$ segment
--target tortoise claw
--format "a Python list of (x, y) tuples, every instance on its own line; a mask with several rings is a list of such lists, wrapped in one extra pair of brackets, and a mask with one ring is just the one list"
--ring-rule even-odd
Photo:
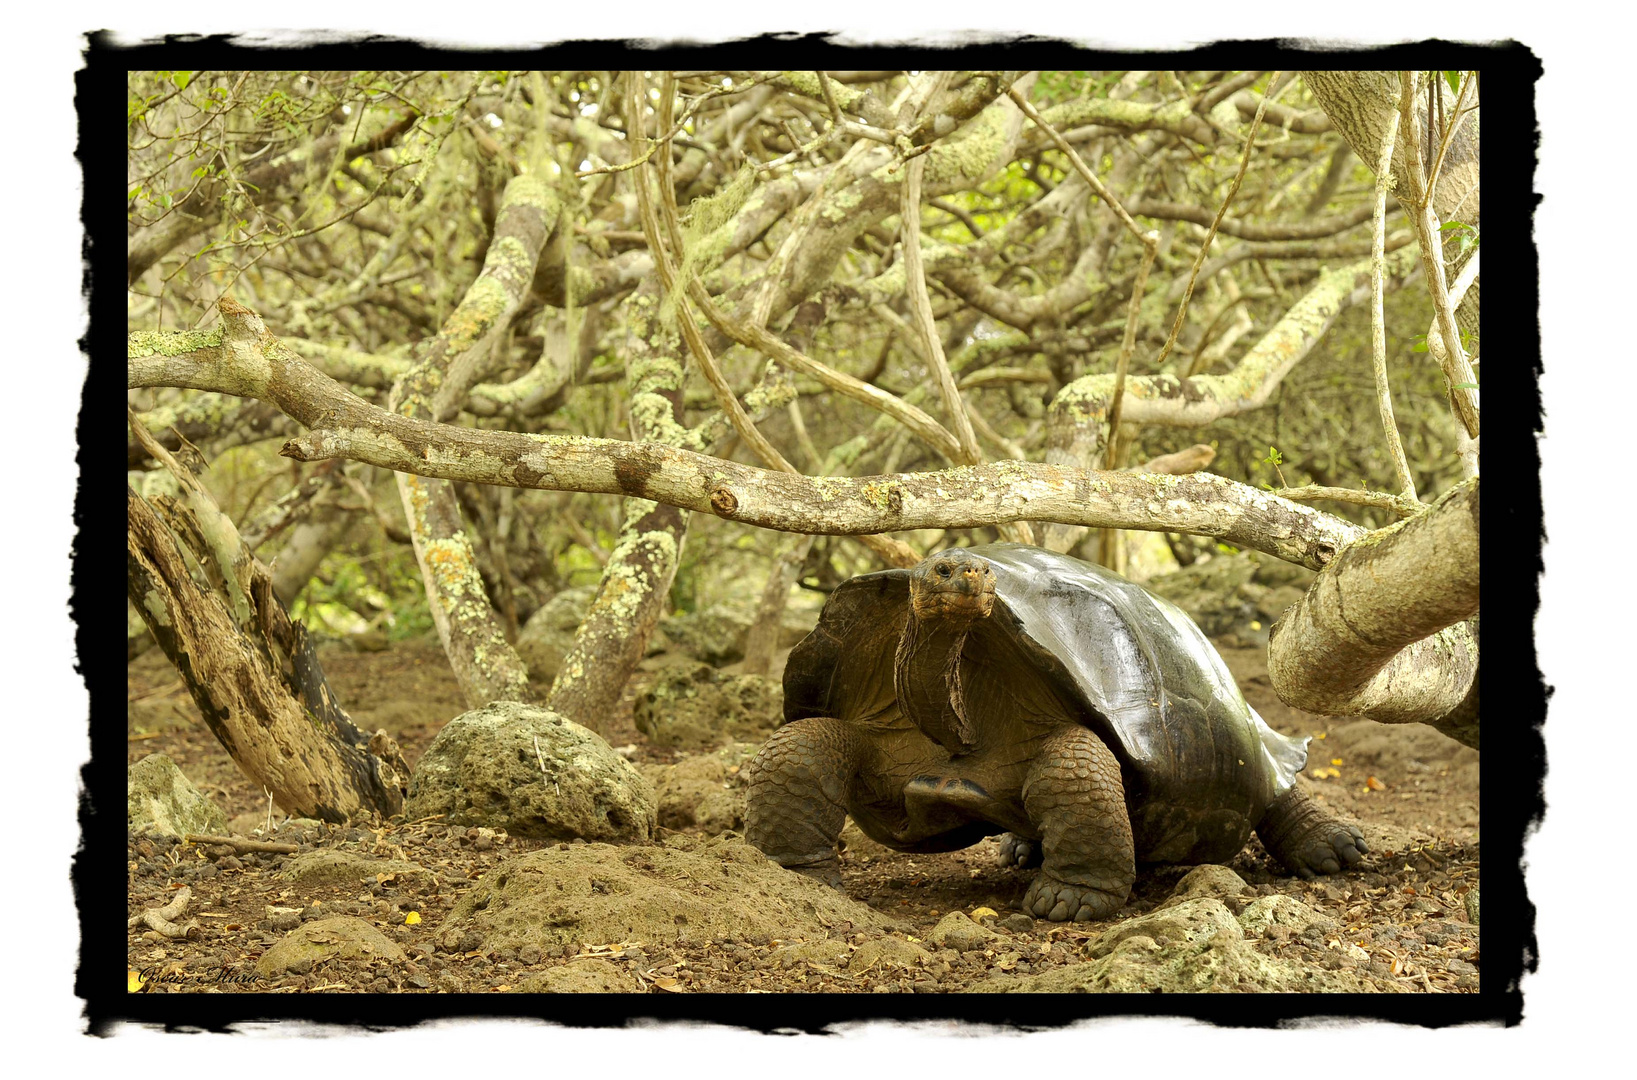
[(1063, 882), (1042, 871), (1036, 878), (1025, 895), (1021, 908), (1027, 914), (1054, 922), (1076, 921), (1081, 922), (1108, 917), (1124, 906), (1128, 893), (1114, 893), (1093, 887)]

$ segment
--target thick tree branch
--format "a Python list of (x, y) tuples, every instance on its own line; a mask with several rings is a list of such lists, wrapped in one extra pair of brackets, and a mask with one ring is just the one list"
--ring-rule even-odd
[(1477, 477), (1453, 488), (1422, 514), (1378, 531), (1346, 547), (1318, 577), (1304, 599), (1287, 610), (1273, 627), (1269, 645), (1269, 675), (1281, 700), (1294, 707), (1325, 714), (1362, 716), (1388, 723), (1435, 722), (1456, 710), (1467, 697), (1478, 663), (1477, 643), (1463, 621), (1473, 617), (1479, 608), (1479, 506)]

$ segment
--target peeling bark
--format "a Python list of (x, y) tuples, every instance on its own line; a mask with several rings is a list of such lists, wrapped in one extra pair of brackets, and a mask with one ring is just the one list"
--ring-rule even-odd
[[(273, 593), (270, 571), (249, 552), (201, 486), (184, 482), (188, 503), (162, 496), (155, 502), (172, 524), (169, 529), (150, 504), (128, 489), (128, 596), (186, 684), (208, 727), (249, 779), (266, 788), (287, 813), (343, 823), (357, 813), (397, 814), (407, 791), (409, 769), (385, 731), (369, 736), (359, 731), (330, 691), (310, 639)], [(175, 530), (216, 585), (205, 589), (193, 577)]]

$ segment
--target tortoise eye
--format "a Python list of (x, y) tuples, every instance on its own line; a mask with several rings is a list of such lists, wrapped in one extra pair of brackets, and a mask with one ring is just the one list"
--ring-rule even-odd
[(940, 577), (946, 578), (950, 576), (951, 570), (950, 566), (946, 563), (938, 564), (937, 571)]

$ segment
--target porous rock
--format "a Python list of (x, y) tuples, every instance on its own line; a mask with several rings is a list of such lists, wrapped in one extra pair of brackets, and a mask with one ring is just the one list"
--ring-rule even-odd
[(1381, 990), (1385, 987), (1346, 970), (1315, 969), (1260, 953), (1242, 933), (1239, 923), (1220, 900), (1207, 896), (1120, 922), (1093, 941), (1085, 951), (1092, 959), (1030, 976), (998, 976), (972, 984), (966, 991), (978, 993), (1009, 992), (1053, 993), (1124, 992), (1364, 992)]
[(445, 921), (445, 933), (478, 933), (485, 948), (551, 947), (638, 941), (654, 944), (686, 937), (696, 942), (715, 937), (824, 938), (830, 929), (848, 921), (858, 930), (889, 930), (897, 926), (871, 909), (812, 879), (780, 867), (741, 841), (725, 838), (703, 841), (672, 837), (666, 845), (622, 848), (602, 844), (562, 845), (508, 859), (469, 889)]
[(223, 811), (196, 789), (169, 757), (161, 754), (152, 754), (133, 764), (128, 771), (128, 827), (130, 831), (181, 837), (188, 833), (220, 833), (226, 829), (227, 819)]
[(647, 689), (637, 695), (633, 712), (635, 726), (658, 745), (696, 750), (714, 749), (730, 739), (761, 742), (777, 727), (782, 717), (783, 690), (776, 681), (757, 675), (724, 675), (707, 664), (669, 666), (656, 673)]
[(938, 948), (950, 948), (960, 952), (983, 948), (1000, 939), (1000, 936), (978, 924), (962, 912), (954, 911), (943, 916), (930, 934), (928, 940)]
[(501, 828), (516, 836), (552, 840), (584, 839), (617, 842), (644, 841), (652, 837), (656, 822), (654, 794), (648, 780), (595, 733), (549, 710), (514, 702), (497, 702), (454, 718), (439, 732), (414, 772), (405, 811), (411, 819), (441, 814), (447, 824)]
[(1278, 893), (1259, 898), (1246, 906), (1239, 914), (1239, 922), (1244, 933), (1250, 937), (1259, 937), (1275, 926), (1288, 927), (1293, 935), (1299, 935), (1310, 927), (1318, 927), (1322, 930), (1334, 928), (1335, 922), (1297, 899)]
[(1248, 887), (1246, 882), (1233, 871), (1225, 866), (1208, 864), (1195, 867), (1181, 878), (1173, 890), (1168, 904), (1205, 897), (1213, 897), (1231, 903), (1245, 892)]
[(642, 989), (635, 978), (607, 960), (592, 957), (576, 960), (567, 964), (527, 976), (516, 985), (514, 991), (520, 993), (641, 993)]
[(659, 825), (672, 830), (696, 828), (710, 836), (742, 828), (746, 803), (746, 789), (742, 766), (760, 748), (754, 743), (733, 743), (711, 754), (687, 757), (673, 764), (647, 764), (640, 767), (655, 790)]
[(404, 860), (375, 858), (345, 851), (326, 848), (298, 853), (287, 858), (279, 873), (283, 879), (309, 885), (332, 884), (341, 885), (376, 880), (379, 874), (405, 875), (426, 874), (427, 870), (418, 864)]
[(916, 944), (890, 935), (863, 942), (854, 952), (848, 967), (849, 974), (856, 977), (875, 969), (890, 967), (908, 969), (916, 968), (931, 958), (932, 953)]
[(264, 977), (275, 977), (296, 968), (304, 968), (331, 958), (365, 961), (379, 958), (397, 963), (406, 960), (402, 949), (369, 923), (352, 916), (337, 916), (307, 923), (293, 930), (267, 950), (256, 963), (256, 970)]

